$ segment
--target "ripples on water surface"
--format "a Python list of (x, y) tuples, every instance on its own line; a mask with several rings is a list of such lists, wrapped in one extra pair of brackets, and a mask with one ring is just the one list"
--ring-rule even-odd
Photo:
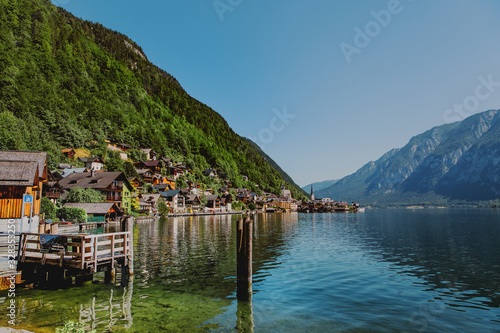
[[(236, 326), (240, 330), (263, 332), (481, 332), (500, 331), (500, 213), (494, 210), (372, 210), (359, 214), (275, 214), (258, 216), (254, 228), (254, 296), (251, 304), (236, 302), (235, 216), (172, 219), (136, 225), (134, 232), (135, 254), (135, 282), (125, 289), (93, 284), (62, 291), (19, 291), (18, 301), (26, 310), (18, 315), (25, 325), (50, 332), (49, 325), (59, 325), (67, 319), (84, 321), (98, 330), (141, 332), (173, 331), (190, 332), (197, 331), (234, 332)], [(0, 314), (5, 319), (5, 305)]]

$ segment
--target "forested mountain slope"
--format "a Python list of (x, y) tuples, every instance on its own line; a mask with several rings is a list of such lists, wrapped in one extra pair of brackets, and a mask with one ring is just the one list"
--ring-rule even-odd
[[(131, 144), (135, 147), (148, 147), (186, 164), (196, 173), (207, 168), (216, 168), (236, 186), (244, 185), (242, 175), (248, 176), (253, 183), (258, 183), (263, 190), (278, 192), (284, 179), (244, 138), (233, 132), (224, 119), (208, 106), (191, 97), (170, 74), (150, 63), (141, 48), (126, 36), (95, 23), (79, 19), (62, 9), (54, 6), (47, 0), (10, 0), (1, 2), (0, 9), (0, 149), (39, 150), (48, 151), (49, 163), (52, 168), (62, 159), (61, 148), (93, 148), (104, 143), (104, 139)], [(296, 186), (288, 185), (297, 196), (301, 190)]]

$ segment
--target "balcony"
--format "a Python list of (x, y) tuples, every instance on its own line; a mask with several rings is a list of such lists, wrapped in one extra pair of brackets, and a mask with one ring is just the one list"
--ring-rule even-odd
[(122, 199), (122, 196), (106, 196), (106, 201), (111, 202), (115, 202), (120, 201), (121, 203)]

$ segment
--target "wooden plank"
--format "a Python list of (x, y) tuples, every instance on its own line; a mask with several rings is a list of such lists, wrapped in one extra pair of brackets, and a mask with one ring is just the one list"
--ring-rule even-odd
[(22, 251), (25, 253), (33, 252), (36, 253), (41, 253), (39, 249), (33, 248), (27, 248)]
[(112, 243), (112, 241), (110, 240), (100, 241), (98, 240), (97, 242), (98, 246), (104, 246), (111, 245)]
[[(96, 251), (97, 255), (98, 256), (107, 255), (109, 254), (110, 259), (111, 257), (111, 249), (106, 249), (108, 250), (104, 250)], [(115, 249), (115, 252), (121, 253), (123, 252), (116, 251)]]
[(25, 235), (22, 236), (23, 241), (22, 244), (23, 244), (22, 251), (23, 254), (22, 255), (21, 262), (24, 262), (27, 244), (26, 239), (27, 241), (27, 236)]
[(111, 240), (111, 261), (112, 259), (111, 266), (113, 270), (114, 267), (114, 259), (115, 243), (115, 237), (112, 237)]
[(94, 273), (98, 272), (97, 271), (97, 258), (98, 254), (97, 247), (97, 240), (98, 239), (94, 238), (94, 248), (93, 246), (94, 258), (93, 260), (94, 264)]

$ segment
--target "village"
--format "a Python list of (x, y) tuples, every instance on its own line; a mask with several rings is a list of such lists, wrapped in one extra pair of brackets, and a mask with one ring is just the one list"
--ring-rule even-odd
[[(187, 166), (181, 163), (175, 163), (171, 158), (156, 153), (147, 147), (140, 150), (144, 159), (139, 161), (131, 161), (128, 152), (132, 148), (129, 144), (108, 142), (107, 149), (117, 152), (122, 160), (132, 162), (137, 176), (127, 178), (123, 172), (109, 172), (100, 156), (77, 157), (76, 149), (63, 149), (60, 153), (65, 155), (66, 159), (76, 163), (60, 164), (56, 170), (47, 170), (47, 154), (43, 152), (0, 151), (0, 162), (2, 169), (0, 208), (0, 219), (20, 218), (20, 201), (24, 193), (34, 195), (33, 218), (39, 216), (43, 211), (41, 201), (48, 200), (57, 206), (69, 208), (79, 208), (85, 210), (87, 218), (86, 222), (94, 222), (104, 220), (115, 220), (121, 216), (131, 215), (138, 216), (185, 215), (239, 213), (243, 211), (270, 212), (282, 212), (293, 211), (310, 212), (351, 211), (357, 209), (356, 205), (349, 205), (345, 202), (336, 202), (330, 199), (315, 200), (312, 187), (309, 202), (295, 200), (288, 189), (283, 185), (279, 194), (269, 193), (261, 191), (258, 186), (234, 188), (228, 179), (220, 179), (216, 169), (203, 169), (203, 174), (223, 185), (218, 188), (210, 188), (205, 184), (191, 181), (186, 178), (191, 172)], [(101, 194), (103, 199), (95, 202), (75, 202), (67, 199), (70, 191), (75, 188), (96, 190)], [(249, 177), (243, 176), (247, 182)]]
[(298, 201), (293, 198), (290, 190), (283, 185), (279, 194), (264, 192), (255, 184), (244, 178), (252, 187), (232, 187), (229, 180), (221, 177), (216, 169), (203, 170), (203, 176), (214, 180), (211, 184), (223, 184), (217, 188), (189, 180), (191, 171), (188, 167), (150, 149), (140, 149), (143, 160), (133, 161), (128, 156), (131, 145), (109, 142), (106, 147), (134, 167), (136, 176), (128, 177), (122, 171), (107, 171), (107, 166), (99, 156), (77, 156), (81, 149), (63, 149), (61, 153), (69, 163), (59, 164), (56, 170), (48, 170), (48, 152), (24, 151), (0, 151), (0, 233), (1, 237), (0, 290), (8, 285), (9, 271), (16, 271), (16, 281), (25, 281), (34, 281), (42, 286), (50, 280), (56, 284), (102, 271), (106, 273), (107, 281), (117, 274), (112, 273), (118, 263), (122, 268), (124, 278), (133, 267), (133, 224), (139, 221), (153, 221), (160, 217), (230, 214), (301, 212), (354, 212), (359, 209), (359, 205), (333, 201), (329, 199), (315, 199), (312, 187), (310, 201)]

